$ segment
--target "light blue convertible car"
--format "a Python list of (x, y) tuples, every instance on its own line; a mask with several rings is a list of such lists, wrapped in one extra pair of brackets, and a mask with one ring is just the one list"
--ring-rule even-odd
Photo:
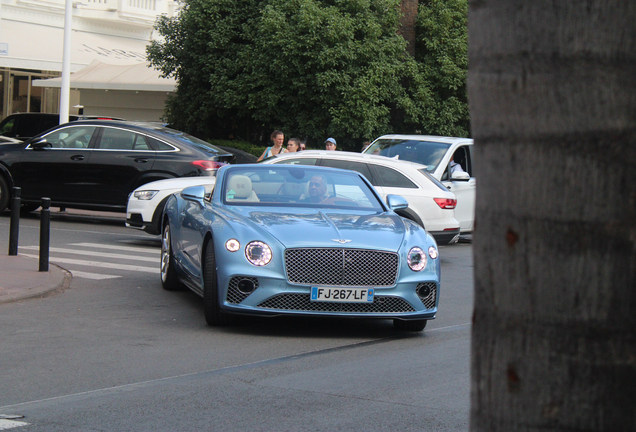
[(161, 278), (164, 289), (175, 290), (184, 285), (203, 297), (206, 322), (211, 325), (228, 325), (230, 314), (270, 316), (283, 315), (392, 319), (396, 330), (421, 331), (437, 312), (440, 287), (440, 263), (436, 242), (422, 227), (392, 212), (408, 205), (402, 197), (389, 195), (385, 204), (369, 182), (357, 172), (321, 167), (259, 164), (226, 166), (218, 171), (216, 185), (192, 186), (172, 195), (165, 206), (162, 227)]

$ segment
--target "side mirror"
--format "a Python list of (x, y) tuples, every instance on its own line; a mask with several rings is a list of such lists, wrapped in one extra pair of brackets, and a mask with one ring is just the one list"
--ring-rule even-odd
[(456, 172), (452, 173), (451, 178), (451, 180), (456, 181), (468, 181), (470, 180), (470, 176), (467, 172), (459, 171), (461, 172)]
[(394, 211), (407, 208), (408, 207), (408, 203), (406, 199), (401, 196), (397, 195), (395, 195), (389, 194), (391, 195), (387, 195), (386, 200), (387, 204), (390, 209)]
[(205, 196), (206, 192), (204, 186), (192, 186), (186, 188), (181, 191), (180, 195), (183, 199), (191, 201), (199, 202), (203, 207), (203, 200)]
[(42, 149), (46, 147), (52, 147), (52, 145), (48, 142), (46, 138), (40, 138), (30, 143), (31, 148), (38, 150)]

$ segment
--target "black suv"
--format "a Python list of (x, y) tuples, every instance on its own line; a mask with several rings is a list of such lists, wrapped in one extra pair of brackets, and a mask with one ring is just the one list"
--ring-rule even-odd
[[(59, 125), (59, 114), (43, 113), (16, 113), (8, 116), (0, 122), (0, 135), (25, 141), (49, 129)], [(105, 116), (81, 115), (69, 115), (69, 121), (93, 119), (116, 120), (122, 120), (124, 119)]]
[(234, 156), (230, 153), (185, 133), (150, 123), (97, 120), (81, 120), (60, 125), (24, 142), (0, 144), (0, 213), (9, 205), (12, 187), (21, 187), (22, 211), (33, 210), (39, 207), (42, 197), (51, 198), (51, 206), (97, 210), (118, 211), (125, 212), (129, 194), (138, 187), (151, 181), (178, 177), (215, 175), (218, 168), (232, 161)]

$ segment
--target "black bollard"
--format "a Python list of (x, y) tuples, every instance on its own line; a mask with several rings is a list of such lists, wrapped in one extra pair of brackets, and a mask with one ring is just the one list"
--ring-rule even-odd
[(39, 267), (39, 272), (48, 272), (49, 268), (49, 257), (50, 235), (50, 198), (42, 198), (41, 202), (40, 225), (40, 244)]
[(12, 190), (11, 212), (10, 221), (10, 227), (9, 250), (8, 255), (13, 256), (18, 255), (18, 245), (19, 225), (19, 221), (21, 201), (21, 187), (14, 187)]

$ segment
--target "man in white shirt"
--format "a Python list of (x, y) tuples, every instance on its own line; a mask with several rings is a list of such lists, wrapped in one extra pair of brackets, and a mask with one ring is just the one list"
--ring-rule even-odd
[(456, 172), (465, 172), (460, 164), (454, 161), (454, 154), (451, 158), (450, 167), (451, 171), (451, 175), (452, 174)]

